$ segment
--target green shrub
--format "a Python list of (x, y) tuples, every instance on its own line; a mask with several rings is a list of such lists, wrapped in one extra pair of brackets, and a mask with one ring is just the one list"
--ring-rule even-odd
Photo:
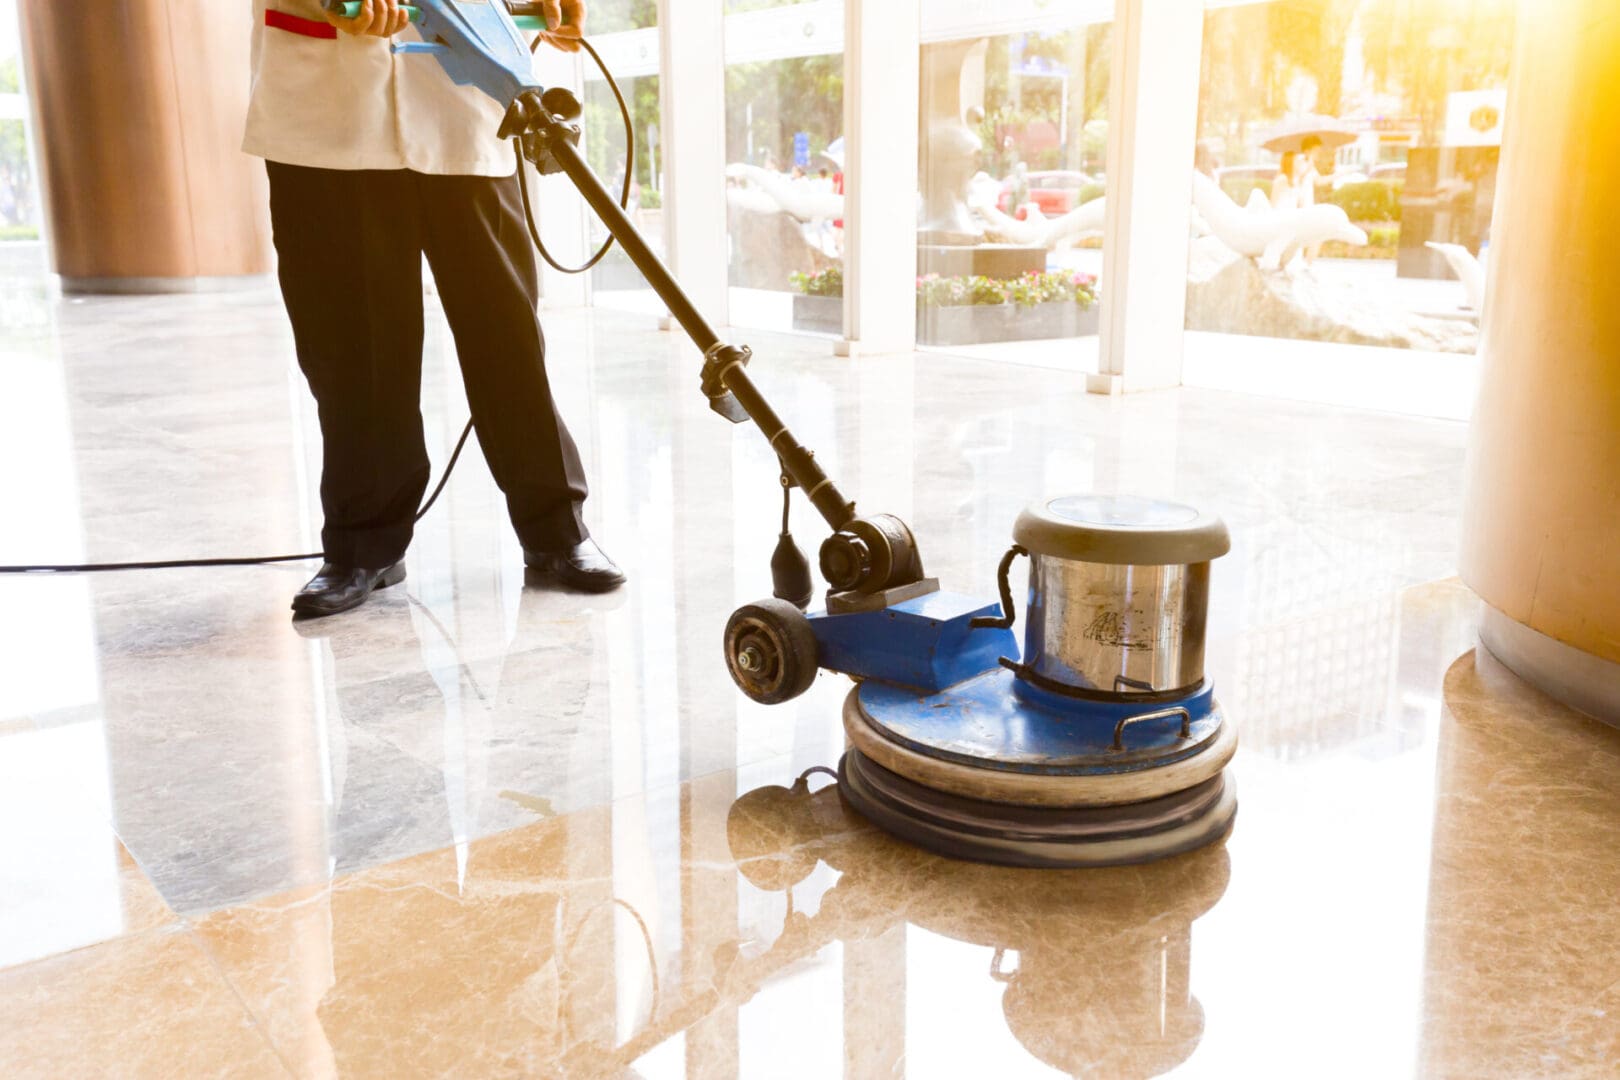
[(21, 241), (36, 241), (40, 239), (38, 227), (30, 224), (23, 224), (19, 225), (0, 225), (0, 242)]
[(1083, 309), (1090, 308), (1097, 299), (1096, 279), (1088, 274), (1069, 271), (1051, 271), (1042, 273), (1028, 273), (1018, 278), (1003, 280), (981, 276), (947, 277), (931, 274), (917, 278), (917, 300), (921, 307), (994, 306), (1008, 303), (1028, 308), (1043, 303), (1062, 302), (1078, 303)]
[(1367, 231), (1369, 246), (1377, 248), (1393, 249), (1398, 246), (1400, 230), (1399, 224), (1371, 226)]
[(650, 188), (643, 188), (639, 198), (639, 206), (644, 209), (659, 209), (662, 205), (661, 191)]
[(790, 274), (790, 281), (801, 293), (811, 296), (842, 297), (843, 291), (842, 268), (835, 265), (820, 271), (809, 273), (795, 271)]
[(1106, 188), (1104, 184), (1096, 183), (1089, 183), (1079, 189), (1075, 205), (1080, 206), (1106, 195)]
[(1376, 181), (1367, 181), (1347, 184), (1328, 195), (1324, 201), (1340, 206), (1353, 222), (1398, 222), (1400, 218), (1400, 206), (1397, 192), (1392, 185)]

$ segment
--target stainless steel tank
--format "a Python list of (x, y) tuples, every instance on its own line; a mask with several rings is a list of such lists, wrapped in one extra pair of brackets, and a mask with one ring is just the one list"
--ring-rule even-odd
[(1050, 499), (1023, 511), (1014, 527), (1014, 541), (1031, 556), (1030, 589), (1023, 662), (1036, 680), (1060, 684), (1061, 688), (1126, 696), (1156, 694), (1193, 688), (1202, 680), (1211, 561), (1230, 550), (1229, 533), (1219, 518), (1178, 503), (1127, 496), (1077, 495)]

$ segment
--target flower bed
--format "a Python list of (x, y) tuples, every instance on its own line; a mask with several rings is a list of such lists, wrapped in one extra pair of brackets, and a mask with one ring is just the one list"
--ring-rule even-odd
[(811, 273), (795, 271), (790, 274), (790, 280), (800, 293), (807, 296), (828, 297), (842, 297), (843, 291), (842, 266), (832, 265), (823, 270)]

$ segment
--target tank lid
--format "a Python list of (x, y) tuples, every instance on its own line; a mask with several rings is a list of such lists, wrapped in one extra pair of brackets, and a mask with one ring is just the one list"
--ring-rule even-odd
[(1080, 562), (1133, 565), (1180, 565), (1207, 562), (1230, 551), (1230, 535), (1221, 518), (1180, 503), (1126, 495), (1089, 494), (1060, 496), (1031, 505), (1021, 513), (1013, 529), (1014, 541), (1032, 553)]

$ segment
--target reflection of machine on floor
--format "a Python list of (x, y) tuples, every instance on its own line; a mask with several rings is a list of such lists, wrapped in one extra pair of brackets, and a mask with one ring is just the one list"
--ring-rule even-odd
[[(723, 342), (679, 287), (578, 151), (580, 103), (568, 91), (536, 84), (528, 50), (505, 5), (471, 0), (420, 0), (416, 17), (424, 40), (394, 49), (433, 56), (458, 83), (476, 85), (507, 109), (500, 131), (543, 173), (566, 173), (705, 357), (700, 382), (714, 409), (735, 423), (753, 419), (780, 459), (785, 500), (781, 541), (771, 562), (776, 596), (734, 612), (724, 634), (725, 657), (736, 684), (757, 702), (780, 703), (805, 692), (821, 666), (857, 679), (844, 713), (851, 744), (839, 786), (852, 805), (891, 832), (950, 855), (1032, 866), (1098, 865), (1149, 860), (1195, 848), (1225, 834), (1235, 811), (1234, 791), (1222, 772), (1236, 744), (1201, 670), (1210, 562), (1229, 548), (1225, 525), (1188, 507), (1138, 498), (1082, 496), (1050, 500), (1023, 513), (1000, 571), (1001, 605), (943, 591), (926, 573), (910, 527), (889, 514), (860, 514), (784, 424), (748, 375), (749, 349)], [(820, 569), (830, 588), (824, 611), (804, 615), (813, 593), (808, 564), (790, 537), (787, 516), (797, 486), (833, 530), (820, 550)], [(1020, 662), (1008, 573), (1020, 553), (1032, 559), (1026, 654)]]
[(1072, 874), (1020, 875), (965, 864), (933, 865), (928, 888), (906, 887), (918, 869), (887, 845), (864, 842), (850, 830), (832, 787), (812, 793), (803, 777), (790, 789), (766, 786), (739, 797), (728, 817), (728, 841), (740, 872), (756, 887), (770, 891), (789, 891), (824, 859), (842, 876), (821, 898), (814, 917), (789, 911), (782, 934), (764, 955), (736, 961), (778, 972), (794, 960), (812, 955), (832, 940), (865, 940), (903, 921), (952, 939), (995, 949), (987, 977), (1006, 984), (1001, 1004), (1010, 1031), (1033, 1055), (1068, 1075), (1157, 1076), (1188, 1059), (1203, 1035), (1203, 1009), (1190, 991), (1191, 924), (1221, 899), (1230, 873), (1226, 852), (1218, 847), (1172, 863)]
[[(834, 942), (854, 947), (906, 923), (993, 952), (985, 977), (1006, 985), (1000, 1002), (1009, 1030), (1033, 1056), (1068, 1075), (1157, 1076), (1188, 1060), (1204, 1035), (1203, 1008), (1190, 991), (1191, 927), (1225, 892), (1229, 875), (1228, 855), (1218, 847), (1152, 866), (1108, 868), (1079, 874), (1017, 874), (963, 862), (945, 863), (877, 838), (848, 813), (834, 784), (813, 792), (803, 776), (790, 788), (771, 786), (748, 791), (734, 802), (727, 819), (727, 842), (740, 874), (759, 890), (786, 893), (787, 909), (781, 933), (762, 952), (750, 953), (733, 940), (714, 949), (712, 977), (694, 981), (698, 988), (656, 1008), (647, 1026), (616, 1047), (580, 1043), (563, 1063), (565, 1075), (606, 1075), (613, 1063), (624, 1067), (723, 1008), (735, 1008)], [(820, 896), (813, 915), (794, 909), (793, 891), (823, 860), (839, 873), (838, 883)], [(844, 1007), (905, 1008), (905, 1003), (855, 999), (866, 990), (846, 974)], [(915, 886), (925, 872), (928, 886)], [(887, 993), (886, 983), (869, 992)]]

